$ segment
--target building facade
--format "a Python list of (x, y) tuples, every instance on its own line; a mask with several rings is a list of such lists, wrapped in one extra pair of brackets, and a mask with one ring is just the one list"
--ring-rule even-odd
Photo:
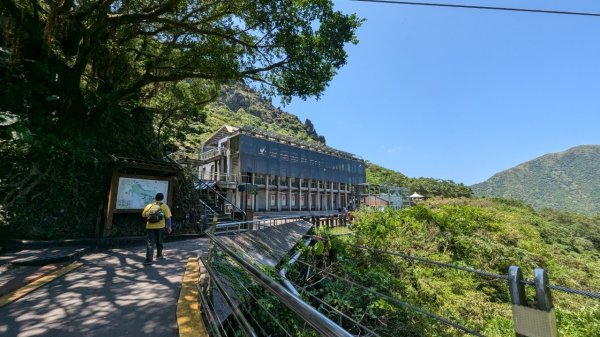
[(357, 156), (322, 145), (299, 141), (292, 138), (271, 133), (256, 128), (224, 126), (214, 134), (201, 146), (200, 155), (199, 177), (204, 181), (208, 181), (215, 186), (238, 208), (256, 212), (303, 212), (333, 211), (354, 206), (356, 199), (357, 185), (366, 183), (365, 162)]

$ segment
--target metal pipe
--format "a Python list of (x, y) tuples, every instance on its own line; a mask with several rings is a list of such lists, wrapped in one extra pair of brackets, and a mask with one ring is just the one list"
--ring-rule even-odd
[[(286, 266), (279, 271), (279, 275), (282, 277), (282, 281), (288, 290), (295, 295), (299, 297), (301, 295), (300, 294), (296, 289), (292, 283), (288, 280), (286, 274), (288, 270)], [(301, 255), (302, 251), (298, 249), (296, 252), (288, 262), (287, 265), (290, 266), (296, 262)], [(304, 241), (304, 246), (308, 246), (312, 240), (309, 239)]]

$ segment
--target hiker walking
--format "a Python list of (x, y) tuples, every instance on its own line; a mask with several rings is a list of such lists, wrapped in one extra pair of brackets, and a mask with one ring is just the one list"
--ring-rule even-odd
[(154, 248), (154, 244), (156, 244), (157, 252), (157, 259), (164, 260), (164, 256), (162, 255), (164, 230), (166, 229), (167, 233), (171, 233), (171, 219), (172, 215), (168, 205), (162, 202), (164, 198), (163, 193), (157, 193), (155, 197), (155, 202), (148, 204), (143, 210), (142, 215), (146, 220), (147, 239), (146, 258), (144, 265), (151, 265), (153, 262)]

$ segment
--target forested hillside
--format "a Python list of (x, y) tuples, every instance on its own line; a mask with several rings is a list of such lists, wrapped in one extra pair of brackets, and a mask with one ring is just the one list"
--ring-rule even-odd
[(417, 178), (411, 178), (407, 177), (401, 173), (382, 167), (372, 163), (368, 162), (366, 168), (367, 178), (367, 182), (373, 184), (397, 186), (405, 187), (411, 190), (411, 193), (416, 192), (427, 197), (439, 196), (446, 197), (470, 197), (472, 193), (470, 188), (461, 183), (456, 183), (451, 180), (447, 180), (432, 178), (421, 177)]
[[(388, 209), (383, 212), (366, 209), (357, 212), (351, 236), (345, 236), (328, 245), (335, 252), (328, 255), (332, 262), (327, 265), (327, 272), (366, 285), (372, 290), (462, 324), (487, 336), (505, 337), (513, 335), (510, 297), (505, 279), (493, 279), (454, 269), (445, 268), (376, 251), (360, 249), (366, 246), (493, 273), (497, 275), (506, 275), (510, 265), (521, 266), (525, 278), (532, 278), (534, 267), (541, 267), (547, 270), (551, 284), (596, 292), (600, 292), (600, 218), (555, 211), (538, 212), (526, 205), (512, 200), (459, 198), (455, 199), (431, 199), (416, 206), (398, 211)], [(301, 264), (294, 275), (300, 287), (307, 286), (312, 293), (384, 336), (463, 336), (461, 332), (417, 313), (406, 306), (400, 306), (391, 300), (368, 295), (363, 288), (349, 286), (341, 277), (325, 277)], [(560, 336), (595, 337), (600, 329), (600, 307), (597, 300), (554, 290), (552, 295), (557, 314)], [(528, 285), (527, 295), (533, 299), (533, 289)], [(328, 260), (312, 256), (316, 263)], [(320, 254), (314, 248), (312, 254)], [(310, 255), (305, 258), (312, 262)]]
[(241, 126), (248, 125), (279, 134), (290, 136), (300, 140), (325, 143), (325, 137), (318, 134), (309, 118), (303, 122), (296, 116), (272, 105), (270, 98), (243, 84), (224, 86), (220, 97), (214, 101), (207, 104), (202, 111), (202, 119), (194, 123), (188, 124), (188, 128), (178, 143), (178, 148), (197, 149), (201, 142), (224, 125)]
[(471, 186), (475, 195), (479, 196), (512, 198), (524, 201), (538, 209), (545, 208), (551, 208), (588, 214), (594, 214), (600, 212), (600, 145), (586, 145), (572, 148), (563, 152), (548, 154), (499, 173), (484, 182)]

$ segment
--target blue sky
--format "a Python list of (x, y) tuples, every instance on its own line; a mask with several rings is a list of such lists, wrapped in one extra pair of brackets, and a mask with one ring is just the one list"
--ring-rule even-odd
[[(600, 17), (591, 17), (392, 5), (349, 1), (335, 1), (337, 9), (347, 13), (356, 13), (367, 20), (358, 31), (359, 45), (348, 47), (348, 63), (339, 73), (319, 100), (294, 100), (283, 109), (313, 122), (317, 131), (326, 137), (328, 145), (360, 156), (374, 163), (403, 173), (410, 177), (429, 177), (449, 179), (469, 185), (483, 181), (496, 173), (547, 153), (563, 151), (574, 146), (586, 144), (600, 144)], [(445, 3), (595, 12), (600, 14), (600, 0), (541, 1), (437, 0)]]

